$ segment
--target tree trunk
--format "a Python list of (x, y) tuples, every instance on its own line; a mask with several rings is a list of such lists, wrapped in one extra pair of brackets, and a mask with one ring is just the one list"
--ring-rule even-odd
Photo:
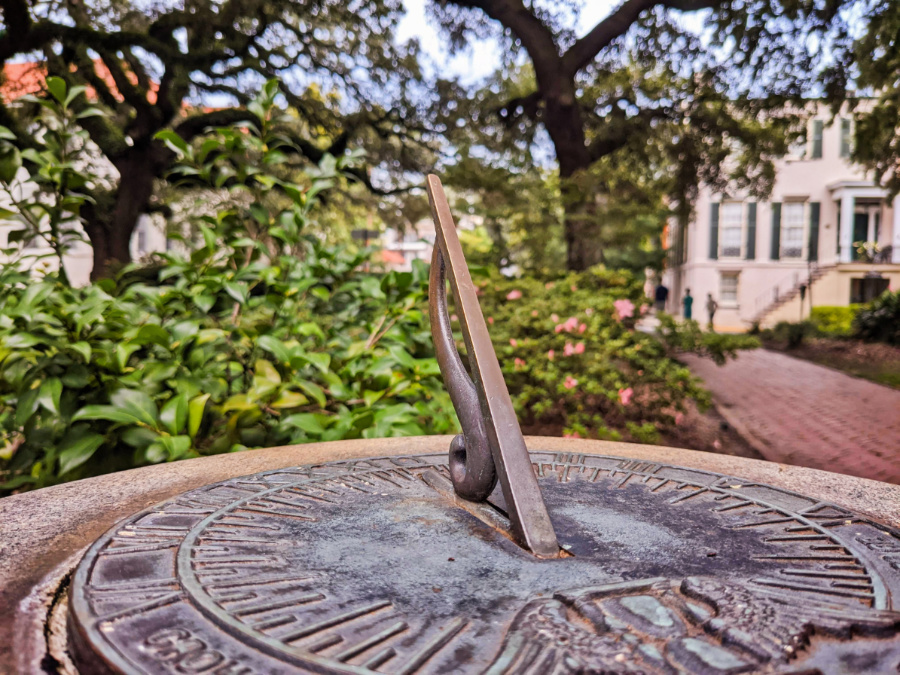
[(564, 212), (564, 229), (567, 254), (567, 270), (582, 271), (602, 261), (602, 249), (596, 230), (595, 219), (592, 213), (593, 195), (588, 187), (585, 174), (590, 167), (592, 162), (587, 146), (582, 115), (576, 100), (574, 79), (570, 82), (563, 82), (561, 76), (554, 84), (561, 89), (550, 93), (544, 92), (544, 124), (553, 143), (558, 161)]
[(100, 205), (86, 211), (87, 220), (85, 229), (93, 249), (93, 267), (90, 279), (95, 280), (111, 276), (124, 265), (131, 261), (130, 241), (141, 215), (146, 212), (153, 190), (156, 171), (148, 147), (147, 151), (132, 149), (127, 156), (115, 159), (114, 163), (120, 174), (119, 185), (113, 193), (111, 202), (104, 208)]

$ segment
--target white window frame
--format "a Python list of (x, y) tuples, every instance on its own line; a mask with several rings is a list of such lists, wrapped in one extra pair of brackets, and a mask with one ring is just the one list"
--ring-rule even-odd
[[(785, 200), (782, 205), (779, 250), (779, 257), (783, 260), (802, 260), (806, 259), (806, 253), (809, 222), (809, 209), (807, 200)], [(788, 227), (788, 217), (790, 209), (799, 207), (800, 223), (799, 249), (795, 245), (790, 248), (786, 247)], [(793, 231), (798, 228), (789, 228)], [(792, 254), (795, 250), (797, 254)]]
[[(739, 304), (740, 278), (740, 273), (735, 271), (721, 271), (719, 279), (719, 294), (718, 303), (720, 307), (731, 308), (736, 308)], [(730, 279), (734, 279), (734, 295), (733, 299), (726, 298), (724, 282), (726, 278)]]
[[(743, 259), (744, 253), (748, 212), (745, 201), (731, 200), (723, 200), (720, 205), (719, 222), (718, 245), (719, 259)], [(739, 233), (739, 237), (737, 249), (737, 253), (726, 253), (726, 239), (725, 234), (727, 229), (737, 229)], [(726, 228), (726, 215), (730, 207), (737, 206), (740, 210), (740, 223), (738, 228)]]

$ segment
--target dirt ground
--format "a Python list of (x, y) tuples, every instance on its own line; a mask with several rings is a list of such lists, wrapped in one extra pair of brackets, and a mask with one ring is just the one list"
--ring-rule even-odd
[(664, 436), (659, 444), (671, 447), (677, 447), (756, 459), (763, 459), (762, 455), (758, 452), (733, 428), (726, 421), (713, 406), (703, 414), (692, 404), (675, 432)]
[(785, 344), (774, 341), (766, 341), (766, 348), (782, 352), (788, 355), (840, 370), (846, 373), (888, 386), (900, 389), (900, 347), (877, 343), (868, 343), (857, 340), (829, 338), (810, 338), (798, 347), (789, 350)]

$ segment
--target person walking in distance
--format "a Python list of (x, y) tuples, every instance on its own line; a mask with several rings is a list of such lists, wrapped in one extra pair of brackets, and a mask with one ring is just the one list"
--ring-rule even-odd
[(708, 312), (709, 318), (709, 322), (708, 326), (709, 330), (714, 331), (714, 316), (718, 308), (718, 303), (714, 299), (711, 293), (708, 293), (708, 298), (706, 303), (706, 307)]
[(682, 301), (683, 307), (683, 318), (686, 320), (692, 320), (692, 310), (693, 298), (690, 293), (690, 289), (686, 289), (684, 297)]
[(665, 312), (669, 289), (661, 283), (657, 285), (655, 290), (654, 305), (657, 312)]

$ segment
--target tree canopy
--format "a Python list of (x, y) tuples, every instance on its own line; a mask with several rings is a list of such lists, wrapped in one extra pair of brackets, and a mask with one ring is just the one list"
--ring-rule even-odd
[[(798, 131), (799, 114), (788, 114), (787, 104), (802, 101), (816, 81), (829, 49), (840, 46), (847, 28), (840, 3), (710, 0), (627, 0), (581, 36), (575, 31), (581, 3), (570, 0), (551, 4), (532, 0), (437, 0), (431, 4), (433, 14), (454, 46), (491, 36), (501, 42), (506, 57), (492, 80), (449, 114), (446, 129), (451, 138), (465, 135), (475, 154), (495, 166), (515, 154), (536, 157), (545, 146), (558, 168), (569, 269), (583, 269), (604, 259), (602, 227), (609, 214), (599, 206), (610, 196), (610, 169), (640, 167), (643, 177), (632, 185), (632, 191), (660, 191), (684, 218), (700, 183), (724, 190), (726, 185), (764, 195), (774, 180), (773, 160), (784, 153)], [(696, 29), (699, 18), (706, 30)]]
[[(96, 188), (83, 214), (94, 252), (94, 273), (101, 276), (129, 258), (129, 242), (139, 215), (154, 208), (154, 185), (173, 163), (174, 154), (157, 135), (168, 128), (189, 142), (209, 128), (254, 118), (246, 106), (265, 81), (278, 76), (287, 102), (298, 115), (290, 147), (315, 164), (326, 154), (340, 155), (351, 145), (365, 148), (380, 170), (374, 183), (368, 170), (356, 170), (354, 176), (375, 191), (390, 192), (394, 187), (390, 179), (409, 168), (422, 169), (431, 151), (422, 141), (421, 97), (412, 95), (420, 80), (416, 43), (399, 44), (391, 38), (402, 13), (401, 0), (320, 0), (300, 3), (254, 0), (188, 0), (182, 3), (133, 3), (126, 0), (52, 3), (26, 0), (2, 1), (4, 31), (0, 34), (0, 63), (17, 56), (38, 56), (50, 74), (64, 78), (70, 86), (85, 85), (95, 101), (82, 100), (82, 106), (100, 105), (114, 114), (83, 119), (83, 125), (101, 153), (118, 170), (119, 180), (109, 189)], [(0, 107), (0, 123), (17, 132), (23, 145), (28, 145), (27, 112), (4, 101)]]

